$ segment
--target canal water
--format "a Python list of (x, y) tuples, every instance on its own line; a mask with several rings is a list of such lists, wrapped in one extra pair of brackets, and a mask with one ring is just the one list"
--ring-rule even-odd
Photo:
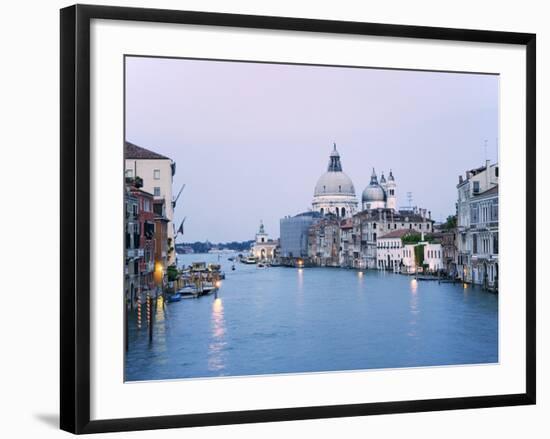
[(154, 311), (153, 340), (150, 344), (146, 322), (138, 330), (135, 312), (129, 315), (129, 343), (125, 366), (126, 381), (268, 374), (489, 363), (498, 362), (498, 296), (470, 286), (464, 287), (460, 284), (440, 284), (436, 281), (415, 281), (412, 277), (370, 270), (363, 273), (353, 270), (333, 268), (310, 268), (300, 269), (280, 267), (262, 269), (236, 262), (233, 272), (227, 255), (178, 255), (178, 264), (185, 265), (199, 261), (220, 263), (227, 276), (217, 294), (163, 305), (160, 300)]

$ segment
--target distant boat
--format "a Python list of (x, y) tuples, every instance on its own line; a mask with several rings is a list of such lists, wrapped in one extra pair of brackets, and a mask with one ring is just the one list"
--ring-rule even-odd
[(262, 269), (267, 267), (267, 265), (265, 263), (261, 262), (260, 261), (257, 265), (257, 268), (262, 268)]
[(235, 269), (236, 269), (234, 263), (231, 268), (233, 272)]
[(249, 256), (247, 257), (242, 259), (241, 262), (245, 264), (256, 264), (256, 258), (253, 256)]

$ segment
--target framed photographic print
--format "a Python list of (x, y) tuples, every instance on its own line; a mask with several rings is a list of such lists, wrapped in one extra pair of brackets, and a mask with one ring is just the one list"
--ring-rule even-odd
[(535, 34), (196, 12), (78, 5), (61, 10), (61, 428), (74, 433), (85, 433), (535, 404)]

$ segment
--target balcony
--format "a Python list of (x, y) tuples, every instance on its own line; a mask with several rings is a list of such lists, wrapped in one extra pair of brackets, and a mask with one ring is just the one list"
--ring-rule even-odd
[(139, 258), (144, 256), (144, 249), (140, 248), (136, 248), (132, 249), (127, 249), (127, 257), (130, 258)]

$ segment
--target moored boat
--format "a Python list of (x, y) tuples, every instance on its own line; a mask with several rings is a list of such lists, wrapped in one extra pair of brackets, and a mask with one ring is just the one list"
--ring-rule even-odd
[(182, 299), (182, 295), (178, 292), (177, 292), (167, 296), (167, 300), (169, 303), (176, 302), (180, 301)]
[(178, 292), (183, 299), (195, 298), (199, 296), (197, 288), (193, 285), (186, 285), (186, 286), (179, 290)]

